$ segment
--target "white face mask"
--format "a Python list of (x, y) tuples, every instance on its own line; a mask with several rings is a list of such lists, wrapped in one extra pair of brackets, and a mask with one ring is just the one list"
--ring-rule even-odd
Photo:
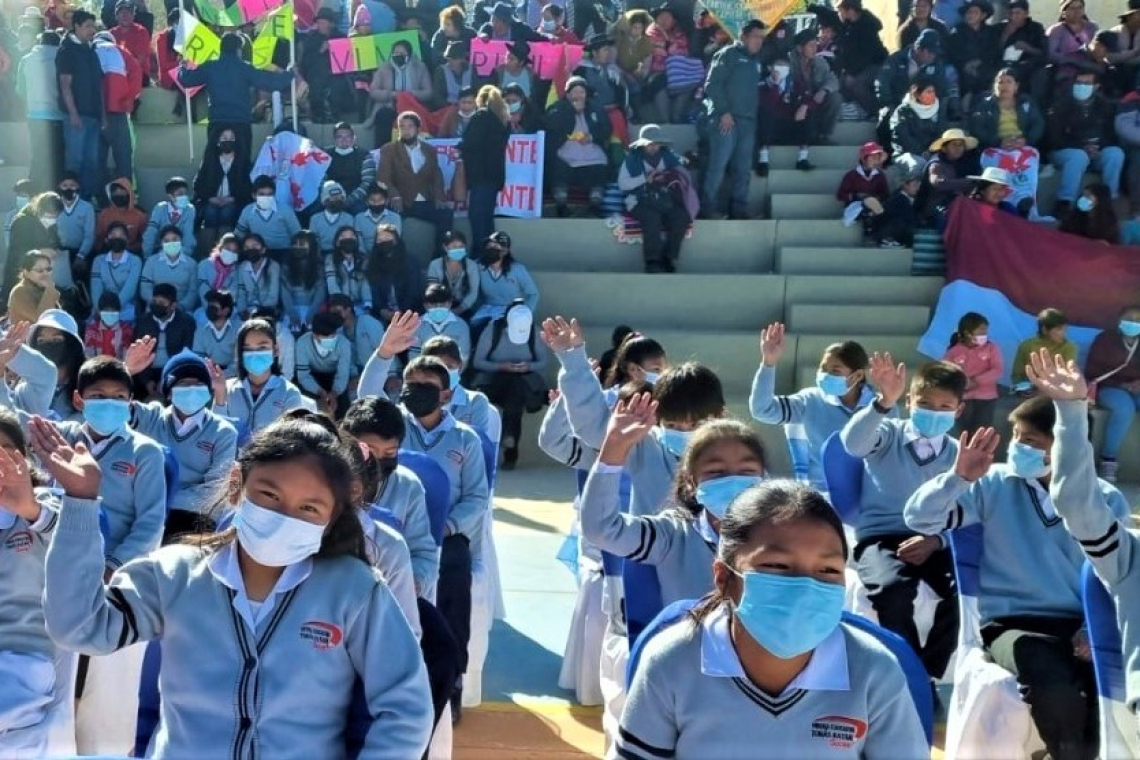
[(319, 552), (326, 526), (313, 524), (257, 505), (245, 498), (239, 506), (233, 522), (237, 532), (238, 543), (255, 562), (268, 567), (285, 567), (301, 561)]
[(347, 147), (336, 147), (335, 152), (339, 155), (345, 156), (349, 155), (354, 151), (354, 147), (351, 146)]
[(772, 77), (775, 81), (780, 82), (784, 81), (788, 76), (790, 72), (790, 67), (785, 65), (773, 66), (772, 73)]
[(256, 196), (255, 201), (256, 207), (260, 210), (265, 211), (274, 209), (276, 205), (275, 196)]

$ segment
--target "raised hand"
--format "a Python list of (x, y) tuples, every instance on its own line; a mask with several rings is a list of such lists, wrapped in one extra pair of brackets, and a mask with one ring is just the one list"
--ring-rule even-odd
[(0, 499), (7, 508), (30, 523), (39, 518), (40, 508), (35, 498), (30, 466), (22, 454), (0, 448)]
[(21, 321), (9, 328), (9, 329), (0, 340), (0, 371), (4, 368), (14, 356), (20, 345), (25, 343), (30, 330), (30, 324), (25, 321)]
[(225, 404), (228, 398), (228, 394), (226, 384), (226, 380), (223, 369), (216, 364), (211, 358), (207, 357), (205, 361), (211, 380), (211, 387), (216, 404)]
[(761, 334), (761, 339), (760, 343), (762, 364), (771, 368), (777, 366), (785, 349), (785, 327), (783, 323), (776, 322), (764, 328)]
[(1088, 384), (1075, 362), (1067, 361), (1059, 355), (1050, 355), (1047, 349), (1043, 348), (1030, 355), (1030, 363), (1026, 368), (1027, 377), (1039, 391), (1054, 400), (1086, 400), (1088, 396)]
[(542, 331), (543, 339), (551, 350), (557, 353), (574, 349), (584, 345), (585, 341), (579, 324), (576, 319), (567, 320), (561, 316), (545, 319), (542, 325)]
[(416, 334), (421, 323), (421, 318), (413, 310), (394, 313), (376, 351), (377, 356), (384, 359), (390, 359), (406, 351), (416, 344)]
[(648, 436), (656, 424), (657, 404), (649, 393), (639, 393), (624, 401), (619, 401), (609, 421), (606, 435), (599, 457), (603, 463), (618, 465), (623, 464), (633, 448)]
[(97, 462), (82, 442), (73, 447), (63, 437), (53, 423), (38, 416), (34, 416), (29, 427), (31, 445), (43, 465), (69, 496), (80, 499), (92, 500), (98, 498), (101, 482), (101, 471)]
[(151, 367), (154, 360), (157, 341), (153, 336), (145, 336), (133, 342), (126, 350), (124, 356), (124, 361), (130, 374), (134, 376), (142, 373)]
[(955, 464), (955, 473), (968, 482), (976, 481), (987, 473), (993, 463), (995, 454), (1000, 442), (1000, 435), (991, 427), (977, 429), (972, 436), (967, 432), (963, 432), (959, 440), (960, 445)]
[(882, 406), (892, 407), (903, 397), (906, 387), (906, 369), (903, 363), (895, 364), (889, 352), (883, 353), (875, 352), (870, 359), (869, 372), (869, 377), (873, 386), (878, 392), (879, 400)]

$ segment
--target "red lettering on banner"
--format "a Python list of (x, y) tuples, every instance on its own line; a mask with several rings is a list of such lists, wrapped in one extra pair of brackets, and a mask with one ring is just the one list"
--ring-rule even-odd
[(520, 164), (534, 164), (538, 162), (537, 149), (537, 140), (532, 140), (513, 139), (508, 142), (507, 149), (507, 159), (509, 163)]
[(535, 188), (525, 185), (506, 185), (500, 192), (497, 206), (529, 211), (534, 210), (535, 196)]

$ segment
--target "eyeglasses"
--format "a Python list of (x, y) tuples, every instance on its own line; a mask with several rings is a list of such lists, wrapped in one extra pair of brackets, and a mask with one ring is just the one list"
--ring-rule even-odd
[(31, 272), (35, 274), (45, 274), (53, 272), (53, 267), (49, 267), (41, 269), (32, 269)]

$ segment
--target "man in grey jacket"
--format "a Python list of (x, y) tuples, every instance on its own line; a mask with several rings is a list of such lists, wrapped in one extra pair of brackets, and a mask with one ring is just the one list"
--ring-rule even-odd
[(709, 143), (709, 155), (702, 195), (702, 215), (721, 219), (717, 202), (720, 186), (730, 165), (732, 170), (731, 217), (741, 219), (749, 218), (747, 206), (752, 150), (755, 142), (756, 124), (759, 101), (758, 90), (763, 74), (763, 66), (758, 55), (764, 39), (764, 22), (751, 20), (744, 24), (738, 41), (718, 52), (712, 60), (705, 86), (704, 117)]
[[(828, 140), (834, 130), (842, 101), (839, 91), (839, 80), (826, 60), (818, 56), (818, 32), (813, 28), (796, 34), (794, 51), (790, 55), (791, 77), (797, 88), (802, 88), (805, 98), (803, 102), (804, 121), (807, 125), (807, 133), (803, 139), (804, 143), (822, 144)], [(798, 162), (807, 162), (806, 149), (802, 149)]]

